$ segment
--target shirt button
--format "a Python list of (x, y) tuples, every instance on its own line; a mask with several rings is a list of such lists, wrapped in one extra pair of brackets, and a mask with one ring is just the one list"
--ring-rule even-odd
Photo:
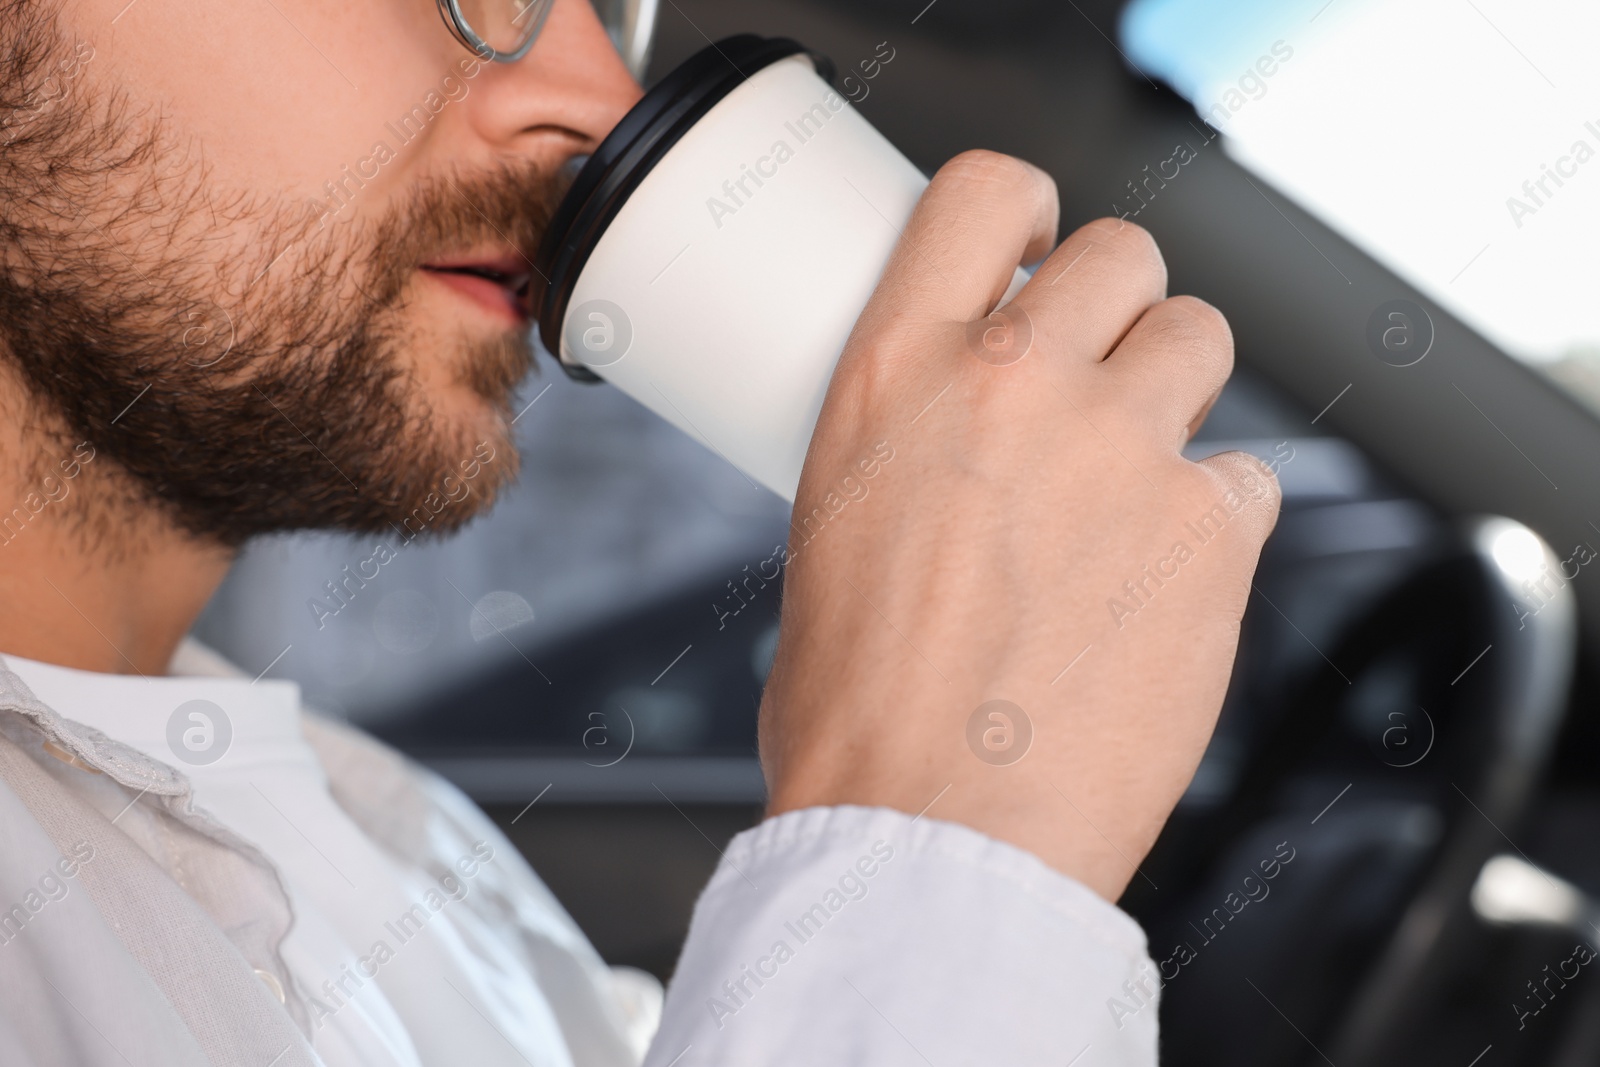
[(46, 739), (42, 741), (43, 751), (62, 762), (94, 774), (102, 774), (100, 770), (91, 766), (76, 755), (62, 746), (51, 740)]
[(285, 993), (282, 985), (277, 976), (268, 971), (257, 968), (254, 973), (276, 998), (281, 1004), (285, 1003)]

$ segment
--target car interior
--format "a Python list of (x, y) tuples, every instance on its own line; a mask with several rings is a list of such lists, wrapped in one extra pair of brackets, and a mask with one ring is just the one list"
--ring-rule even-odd
[[(668, 0), (660, 11), (649, 70), (656, 77), (709, 42), (743, 30), (792, 37), (835, 60), (852, 103), (925, 171), (971, 146), (1021, 155), (1057, 179), (1065, 228), (1132, 208), (1161, 244), (1173, 293), (1193, 293), (1224, 311), (1235, 335), (1238, 370), (1186, 454), (1246, 449), (1277, 470), (1284, 506), (1256, 576), (1219, 728), (1187, 793), (1120, 903), (1145, 927), (1161, 977), (1162, 1058), (1170, 1064), (1588, 1064), (1600, 1059), (1600, 985), (1581, 973), (1600, 937), (1600, 721), (1593, 719), (1600, 580), (1583, 573), (1600, 545), (1600, 412), (1571, 371), (1536, 367), (1464, 320), (1444, 292), (1316, 206), (1216, 144), (1172, 75), (1145, 68), (1118, 0), (762, 0)], [(763, 815), (755, 717), (775, 645), (781, 589), (760, 567), (787, 539), (787, 505), (625, 397), (565, 378), (548, 361), (522, 394), (522, 482), (497, 510), (451, 542), (410, 547), (332, 618), (307, 611), (307, 600), (373, 546), (344, 536), (285, 536), (252, 545), (204, 617), (197, 635), (249, 668), (300, 681), (309, 705), (359, 724), (458, 785), (508, 833), (607, 959), (669, 978), (697, 896), (727, 840)], [(1181, 142), (1197, 157), (1135, 203), (1128, 193)], [(1421, 356), (1392, 359), (1382, 331), (1402, 320)], [(1407, 130), (1363, 117), (1405, 159)], [(1303, 24), (1322, 17), (1319, 1), (1291, 6)]]

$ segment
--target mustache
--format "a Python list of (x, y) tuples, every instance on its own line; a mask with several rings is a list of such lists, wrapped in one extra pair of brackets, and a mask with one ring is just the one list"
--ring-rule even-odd
[(394, 306), (417, 266), (467, 249), (493, 245), (510, 246), (533, 272), (537, 251), (558, 206), (576, 174), (570, 163), (555, 167), (506, 162), (475, 173), (445, 173), (421, 180), (411, 194), (379, 220), (367, 246), (366, 299), (376, 306)]

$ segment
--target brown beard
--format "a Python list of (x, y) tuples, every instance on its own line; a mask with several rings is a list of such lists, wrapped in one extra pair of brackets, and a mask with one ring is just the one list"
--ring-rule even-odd
[[(427, 180), (375, 221), (330, 223), (305, 203), (216, 190), (192, 152), (120, 98), (93, 99), (81, 77), (65, 83), (66, 96), (41, 110), (38, 89), (73, 51), (34, 2), (0, 0), (0, 143), (0, 259), (0, 351), (27, 389), (41, 455), (87, 440), (118, 474), (122, 495), (160, 509), (183, 532), (231, 547), (262, 533), (309, 528), (391, 531), (429, 497), (455, 500), (428, 523), (428, 534), (452, 531), (486, 508), (517, 468), (507, 423), (513, 392), (533, 364), (532, 338), (518, 330), (488, 342), (437, 338), (452, 376), (502, 412), (485, 465), (482, 437), (440, 422), (403, 360), (405, 297), (418, 265), (447, 251), (509, 241), (531, 261), (560, 190), (557, 176), (526, 165)], [(473, 493), (457, 501), (453, 486), (472, 463)]]

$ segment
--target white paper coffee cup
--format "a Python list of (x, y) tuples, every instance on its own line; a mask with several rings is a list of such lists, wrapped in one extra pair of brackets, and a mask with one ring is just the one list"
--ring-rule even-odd
[(563, 203), (539, 256), (542, 283), (534, 306), (545, 345), (574, 376), (607, 380), (791, 502), (834, 366), (928, 180), (828, 84), (829, 66), (794, 42), (745, 36), (719, 42), (693, 57), (650, 92), (589, 160)]

